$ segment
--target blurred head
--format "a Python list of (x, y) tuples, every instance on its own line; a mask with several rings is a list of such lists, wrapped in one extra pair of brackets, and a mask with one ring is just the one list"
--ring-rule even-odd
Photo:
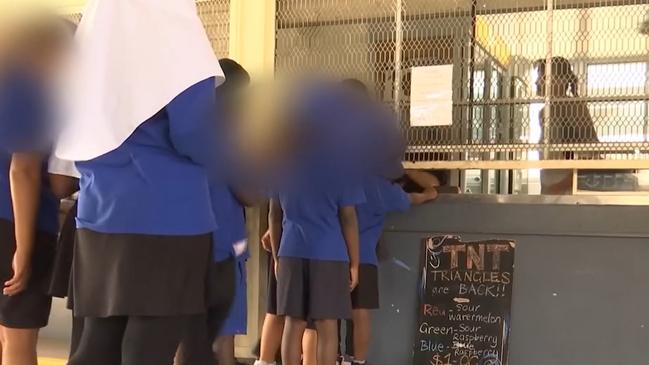
[(219, 87), (226, 91), (240, 90), (244, 88), (250, 84), (250, 75), (240, 64), (233, 60), (228, 58), (219, 59), (219, 63), (224, 73), (225, 77), (225, 82)]
[(269, 171), (284, 163), (289, 156), (293, 155), (293, 148), (295, 141), (293, 123), (291, 116), (291, 106), (292, 96), (297, 92), (295, 88), (275, 82), (276, 83), (258, 83), (245, 91), (237, 101), (237, 125), (236, 139), (237, 150), (240, 156), (253, 170), (265, 175)]
[[(551, 60), (551, 87), (550, 96), (557, 97), (565, 97), (570, 95), (574, 97), (578, 96), (578, 80), (569, 61), (562, 57), (553, 57)], [(534, 66), (537, 70), (538, 78), (536, 82), (537, 90), (537, 94), (542, 97), (546, 96), (546, 81), (547, 63), (545, 59), (535, 61)]]
[(350, 89), (351, 90), (358, 92), (358, 93), (367, 96), (371, 95), (367, 87), (361, 80), (355, 79), (347, 79), (342, 81), (343, 85)]
[(23, 66), (40, 73), (50, 74), (57, 71), (63, 58), (67, 53), (72, 43), (76, 25), (63, 17), (48, 14), (29, 18), (20, 22), (11, 28), (3, 45), (2, 64), (10, 67), (18, 65)]

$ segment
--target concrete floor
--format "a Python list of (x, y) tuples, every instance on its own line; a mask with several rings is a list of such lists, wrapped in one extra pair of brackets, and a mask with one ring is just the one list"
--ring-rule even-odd
[(67, 342), (46, 338), (41, 338), (39, 341), (39, 347), (38, 351), (39, 357), (39, 365), (66, 365), (69, 351)]

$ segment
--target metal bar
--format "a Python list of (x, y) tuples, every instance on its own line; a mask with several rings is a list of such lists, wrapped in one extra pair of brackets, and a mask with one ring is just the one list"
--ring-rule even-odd
[(468, 143), (472, 144), (473, 120), (474, 113), (473, 106), (474, 99), (475, 67), (475, 51), (477, 40), (476, 41), (477, 25), (476, 15), (477, 7), (477, 0), (472, 0), (471, 13), (471, 32), (470, 47), (469, 64), (468, 71), (469, 69), (468, 102), (469, 102), (467, 126), (467, 139)]
[[(631, 95), (609, 96), (592, 96), (576, 97), (556, 98), (552, 98), (553, 104), (565, 102), (567, 103), (581, 101), (589, 103), (614, 102), (620, 102), (649, 101), (649, 94), (645, 95)], [(544, 103), (546, 100), (542, 98), (529, 98), (527, 99), (502, 99), (494, 100), (476, 101), (472, 103), (467, 101), (462, 101), (454, 102), (454, 106), (483, 105), (519, 105), (540, 103)]]
[[(541, 126), (543, 131), (543, 139), (542, 143), (547, 146), (549, 144), (551, 111), (552, 105), (551, 106), (552, 88), (552, 67), (553, 45), (553, 10), (554, 0), (547, 0), (547, 23), (546, 46), (545, 77), (545, 103), (543, 111), (543, 125)], [(546, 147), (543, 152), (543, 158), (548, 159), (549, 152)]]
[(407, 153), (430, 152), (507, 152), (511, 151), (522, 152), (539, 150), (546, 147), (552, 152), (558, 152), (565, 151), (601, 153), (611, 152), (626, 153), (647, 153), (644, 151), (649, 151), (649, 142), (610, 142), (608, 143), (583, 143), (552, 145), (548, 146), (540, 144), (530, 144), (526, 143), (510, 144), (503, 144), (443, 145), (412, 145), (407, 148)]
[(645, 160), (541, 160), (533, 161), (529, 160), (511, 161), (472, 161), (468, 160), (456, 161), (433, 161), (411, 162), (404, 162), (404, 167), (408, 169), (466, 170), (476, 169), (495, 170), (545, 169), (550, 169), (571, 170), (575, 169), (592, 170), (611, 169), (630, 170), (642, 170), (649, 169), (649, 159)]
[[(384, 16), (374, 16), (339, 19), (338, 18), (313, 20), (306, 19), (287, 21), (281, 19), (278, 15), (278, 30), (287, 29), (309, 27), (317, 27), (337, 25), (345, 25), (392, 22), (392, 16), (386, 15)], [(445, 19), (445, 18), (466, 17), (472, 15), (470, 10), (463, 11), (455, 9), (440, 9), (440, 12), (417, 13), (416, 15), (404, 15), (403, 20), (405, 21)], [(642, 2), (636, 2), (630, 4), (628, 0), (612, 0), (603, 2), (598, 1), (559, 5), (554, 7), (555, 10), (564, 10), (590, 8), (598, 8), (635, 5), (642, 5)], [(490, 15), (530, 12), (547, 10), (546, 4), (542, 6), (523, 6), (516, 8), (488, 9), (481, 9), (479, 16)]]
[(400, 104), (402, 88), (402, 72), (403, 34), (403, 0), (396, 0), (395, 19), (395, 27), (396, 35), (395, 46), (394, 83), (393, 98), (395, 112), (400, 113)]

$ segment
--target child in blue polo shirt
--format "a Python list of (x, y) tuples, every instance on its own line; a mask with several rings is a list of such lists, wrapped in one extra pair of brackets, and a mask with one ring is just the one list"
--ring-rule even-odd
[(217, 227), (212, 236), (212, 259), (209, 284), (208, 313), (201, 318), (196, 318), (185, 334), (176, 357), (176, 365), (200, 365), (213, 363), (214, 354), (211, 349), (216, 345), (216, 356), (220, 365), (235, 365), (234, 346), (234, 336), (245, 334), (247, 329), (246, 262), (249, 256), (247, 245), (247, 236), (244, 207), (255, 204), (254, 198), (250, 195), (232, 187), (239, 184), (241, 179), (235, 171), (236, 166), (232, 157), (234, 117), (234, 99), (250, 82), (249, 73), (240, 65), (231, 59), (220, 59), (219, 63), (226, 78), (225, 82), (216, 90), (217, 109), (222, 117), (214, 121), (219, 142), (218, 149), (218, 176), (210, 182), (209, 188), (212, 211)]
[(353, 137), (359, 130), (347, 117), (353, 106), (347, 100), (345, 91), (337, 84), (318, 83), (309, 85), (299, 96), (299, 108), (294, 118), (303, 143), (300, 150), (271, 201), (269, 220), (272, 250), (276, 265), (277, 287), (277, 315), (286, 317), (282, 342), (282, 362), (286, 365), (300, 365), (302, 356), (302, 339), (308, 320), (314, 322), (318, 338), (318, 364), (335, 364), (338, 347), (338, 320), (351, 318), (351, 299), (349, 293), (358, 284), (359, 236), (356, 206), (365, 202), (362, 180), (355, 172), (361, 161), (349, 152), (354, 151)]
[(47, 292), (48, 277), (54, 253), (58, 223), (59, 202), (52, 190), (48, 177), (48, 156), (51, 152), (54, 104), (51, 96), (64, 51), (72, 40), (73, 29), (62, 18), (46, 16), (29, 20), (15, 29), (14, 37), (3, 43), (0, 62), (0, 287), (0, 351), (4, 364), (35, 364), (39, 329), (47, 325), (51, 304), (51, 297)]
[(355, 206), (365, 201), (362, 188), (341, 186), (326, 187), (322, 185), (318, 188), (302, 186), (286, 193), (281, 193), (271, 204), (270, 221), (273, 246), (273, 254), (276, 259), (278, 315), (286, 316), (284, 335), (282, 342), (282, 359), (286, 365), (300, 364), (302, 338), (308, 319), (314, 320), (320, 348), (325, 350), (317, 355), (319, 363), (335, 363), (338, 345), (337, 320), (351, 318), (351, 301), (348, 293), (358, 284), (358, 225)]
[[(236, 365), (234, 340), (236, 335), (245, 335), (247, 331), (247, 281), (246, 262), (250, 256), (247, 245), (247, 238), (244, 205), (250, 206), (255, 203), (254, 198), (239, 191), (235, 192), (231, 187), (224, 185), (219, 187), (212, 187), (211, 191), (213, 207), (218, 228), (214, 233), (215, 252), (219, 251), (216, 247), (222, 247), (229, 250), (229, 256), (234, 259), (234, 287), (233, 298), (226, 318), (220, 327), (216, 341), (216, 352), (219, 365)], [(250, 84), (250, 77), (247, 71), (238, 63), (229, 59), (221, 59), (220, 64), (227, 79), (220, 91), (224, 112), (230, 106), (236, 104), (230, 100)], [(227, 137), (232, 135), (227, 126), (221, 129), (221, 134)], [(235, 122), (232, 118), (225, 118), (226, 121)]]
[(383, 231), (386, 215), (391, 212), (407, 212), (412, 205), (417, 205), (434, 200), (437, 196), (437, 192), (434, 186), (422, 186), (425, 190), (420, 193), (406, 193), (401, 186), (381, 177), (367, 177), (365, 184), (365, 192), (368, 202), (357, 207), (360, 232), (360, 251), (359, 284), (352, 293), (353, 321), (353, 349), (347, 349), (348, 354), (353, 355), (353, 364), (364, 364), (369, 348), (371, 336), (371, 316), (370, 311), (379, 308), (378, 263), (377, 252), (377, 246)]

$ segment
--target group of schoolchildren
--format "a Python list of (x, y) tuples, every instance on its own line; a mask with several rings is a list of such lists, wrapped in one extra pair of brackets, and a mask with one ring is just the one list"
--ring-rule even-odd
[[(216, 362), (221, 365), (234, 364), (234, 336), (246, 333), (246, 262), (248, 250), (244, 207), (259, 203), (266, 195), (270, 203), (269, 230), (261, 242), (272, 258), (268, 312), (263, 328), (258, 365), (273, 364), (280, 351), (283, 365), (339, 363), (339, 321), (349, 319), (354, 338), (347, 350), (354, 363), (364, 364), (370, 342), (370, 310), (378, 308), (378, 262), (376, 252), (387, 213), (435, 199), (438, 182), (428, 174), (412, 171), (404, 174), (424, 190), (408, 195), (395, 180), (402, 177), (400, 159), (403, 152), (397, 126), (358, 81), (310, 84), (292, 109), (294, 138), (272, 142), (290, 145), (280, 177), (261, 184), (240, 166), (238, 149), (247, 144), (234, 137), (239, 121), (238, 96), (250, 81), (247, 73), (236, 61), (216, 59), (192, 1), (122, 0), (90, 0), (78, 29), (59, 18), (44, 17), (19, 28), (2, 46), (0, 57), (0, 274), (3, 289), (0, 298), (0, 365), (36, 365), (37, 332), (48, 323), (52, 296), (66, 297), (74, 316), (69, 365), (207, 365)], [(59, 201), (74, 194), (78, 197), (59, 231)], [(66, 79), (64, 97), (58, 98), (61, 74)]]

